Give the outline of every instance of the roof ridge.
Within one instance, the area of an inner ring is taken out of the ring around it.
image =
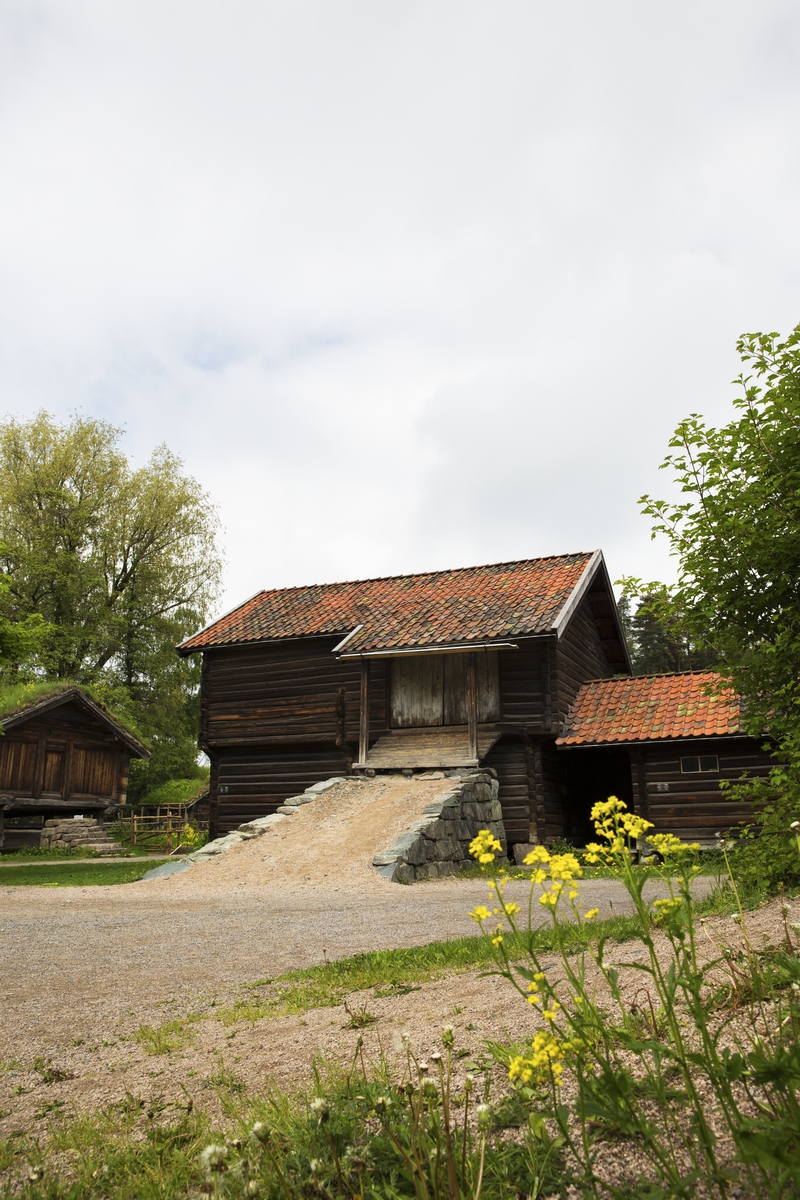
[[[259,595],[322,588],[340,587],[376,582],[386,582],[402,579],[418,579],[440,575],[456,574],[495,567],[518,567],[528,563],[538,563],[583,557],[590,558],[594,551],[576,551],[566,554],[537,556],[530,558],[484,563],[419,572],[400,572],[395,574],[304,584],[289,585],[276,588],[261,588],[248,599],[235,606],[228,612],[215,619],[212,624],[249,603]]]

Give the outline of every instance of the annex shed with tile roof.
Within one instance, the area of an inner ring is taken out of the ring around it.
[[[720,782],[736,782],[745,771],[751,776],[765,775],[774,764],[761,739],[746,736],[741,724],[740,698],[717,672],[707,670],[587,681],[579,691],[556,744],[561,752],[573,833],[579,841],[590,832],[588,813],[595,801],[616,793],[655,825],[655,829],[712,845],[716,834],[723,833],[752,817],[750,811],[727,795]]]
[[[609,577],[600,551],[393,577],[262,591],[177,647],[180,655],[203,654],[200,743],[211,759],[212,832],[223,833],[246,820],[272,812],[285,798],[324,778],[353,771],[459,769],[480,763],[496,769],[509,842],[564,835],[563,802],[555,743],[561,725],[584,679],[630,672],[630,661]]]

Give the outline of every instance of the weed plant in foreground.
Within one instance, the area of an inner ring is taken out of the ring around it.
[[[259,1097],[247,1097],[242,1081],[221,1068],[206,1081],[217,1093],[228,1122],[224,1132],[195,1110],[192,1103],[145,1103],[132,1096],[100,1113],[71,1118],[55,1111],[50,1118],[47,1145],[23,1134],[0,1145],[0,1165],[10,1180],[3,1193],[6,1200],[23,1195],[28,1200],[152,1200],[177,1197],[264,1197],[270,1200],[300,1200],[307,1197],[443,1200],[504,1200],[515,1195],[535,1197],[558,1190],[565,1179],[562,1142],[549,1136],[545,1124],[524,1101],[491,1106],[491,1077],[467,1074],[459,1063],[452,1028],[443,1029],[440,1049],[421,1061],[407,1041],[404,1061],[393,1071],[384,1059],[367,1064],[360,1035],[349,1068],[318,1062],[310,1089],[302,1096],[288,1097],[274,1090]]]
[[[582,911],[579,904],[580,864],[573,853],[552,854],[540,845],[525,860],[535,868],[526,923],[519,905],[504,898],[505,873],[493,871],[489,906],[478,906],[473,912],[500,972],[540,1016],[540,1029],[526,1047],[493,1047],[518,1092],[561,1137],[579,1171],[582,1194],[665,1197],[788,1197],[800,1194],[800,958],[788,923],[782,946],[758,950],[752,945],[735,880],[729,880],[741,930],[741,947],[712,946],[711,958],[703,959],[698,948],[698,918],[691,901],[695,848],[663,833],[646,839],[661,857],[670,896],[649,903],[643,898],[644,874],[632,863],[631,844],[652,827],[613,796],[591,812],[601,842],[589,846],[588,859],[606,863],[620,875],[634,905],[644,954],[625,968],[639,974],[633,1001],[620,968],[607,961],[605,937],[574,951],[574,930],[592,922],[598,910]],[[562,970],[560,981],[544,973],[537,944],[530,938],[524,959],[507,954],[508,940],[530,937],[534,882],[544,887],[538,901],[551,916],[551,927]],[[608,1179],[608,1139],[616,1139],[621,1159],[626,1145],[635,1149],[623,1188]],[[486,831],[474,840],[472,850],[479,861],[491,867],[500,844]]]

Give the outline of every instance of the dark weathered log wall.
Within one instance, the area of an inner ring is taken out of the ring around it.
[[[525,747],[521,738],[517,736],[506,736],[499,740],[481,763],[496,770],[500,787],[499,796],[503,811],[503,819],[508,843],[528,842],[530,801]]]
[[[647,811],[642,814],[655,825],[655,832],[668,832],[685,839],[711,840],[717,832],[725,832],[741,822],[753,819],[750,810],[719,789],[720,780],[735,782],[746,772],[750,777],[765,776],[776,762],[761,749],[761,741],[748,738],[727,738],[643,746],[639,752],[644,765],[647,794]],[[718,773],[682,774],[680,757],[717,753],[720,768]],[[636,751],[632,754],[635,788],[636,782]]]
[[[550,669],[551,639],[519,642],[519,650],[499,651],[500,721],[520,728],[542,730],[548,728],[547,722],[550,717]]]
[[[594,617],[589,597],[578,608],[558,644],[557,655],[557,700],[559,720],[565,719],[583,683],[589,680],[611,676],[617,671],[626,671],[625,665],[609,663],[598,620]]]
[[[554,740],[545,740],[542,744],[542,755],[545,808],[545,817],[543,837],[540,832],[540,840],[549,841],[566,836],[568,827],[567,822],[564,791],[562,785],[561,767]]]
[[[326,637],[209,651],[203,673],[203,701],[201,715],[201,743],[213,747],[314,742],[353,743],[357,748],[359,735],[360,663],[337,660],[331,652],[339,639]],[[371,739],[386,728],[385,662],[379,660],[370,665],[370,721]]]
[[[352,764],[352,755],[345,749],[330,744],[317,746],[256,747],[240,748],[227,747],[215,756],[216,763],[211,782],[216,783],[217,801],[212,818],[212,836],[221,836],[247,821],[270,814],[287,798],[298,794],[313,784],[336,775],[347,775]]]
[[[129,751],[79,707],[65,704],[12,729],[0,739],[0,794],[26,799],[87,800],[99,799],[117,803],[127,780]]]

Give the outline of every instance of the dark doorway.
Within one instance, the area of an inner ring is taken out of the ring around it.
[[[567,835],[574,844],[582,846],[595,839],[595,831],[589,815],[594,804],[615,794],[633,812],[633,795],[630,759],[628,750],[617,748],[562,749],[559,754],[562,764],[562,779],[567,790],[566,803],[568,830]]]

